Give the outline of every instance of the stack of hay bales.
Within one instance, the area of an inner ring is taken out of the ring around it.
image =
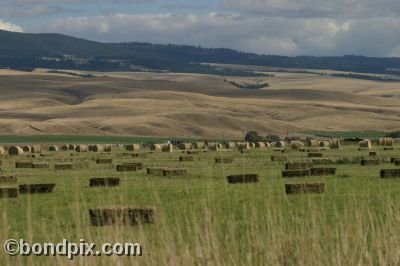
[[[315,139],[308,139],[307,142],[307,146],[310,147],[318,147],[319,145],[319,141]]]
[[[16,155],[23,155],[24,153],[23,149],[21,147],[17,146],[11,146],[10,148],[9,146],[8,153],[8,154],[13,156]]]
[[[275,142],[274,146],[280,148],[286,147],[285,146],[285,142],[283,141],[277,141],[279,142]]]
[[[56,145],[52,145],[49,147],[49,151],[55,152],[59,150],[59,147]]]
[[[304,147],[304,143],[300,141],[291,141],[290,145],[291,147],[291,149],[296,150],[301,149],[299,148]]]
[[[209,143],[208,148],[213,151],[217,151],[223,148],[223,145],[217,142],[212,142],[214,143]]]
[[[239,151],[248,150],[250,149],[250,144],[247,142],[242,142],[244,143],[239,143],[238,145],[238,149]]]
[[[264,142],[256,142],[255,144],[255,148],[265,148],[266,146]]]
[[[339,139],[333,139],[329,141],[329,147],[332,149],[340,149],[341,145],[341,143]]]
[[[29,153],[31,152],[31,146],[25,145],[27,146],[22,147],[23,151]]]
[[[35,145],[31,146],[31,153],[41,153],[41,146],[39,145]]]
[[[205,142],[195,142],[193,145],[194,149],[205,149],[206,147],[206,146]]]
[[[104,146],[99,144],[96,144],[92,146],[92,151],[95,152],[103,152],[104,150]]]
[[[130,144],[126,145],[126,150],[129,151],[139,151],[141,149],[141,145],[139,144]]]
[[[162,147],[162,152],[168,152],[172,153],[173,151],[173,145],[169,143],[168,144],[164,144]]]
[[[88,145],[77,145],[75,149],[76,152],[88,152],[89,150]]]
[[[193,148],[193,145],[190,143],[182,143],[178,144],[178,149],[181,150],[189,150]]]
[[[237,147],[237,143],[235,142],[227,142],[225,146],[227,150],[228,149],[235,149]]]
[[[163,145],[161,144],[153,144],[150,146],[150,150],[153,151],[162,151],[162,149]]]
[[[330,147],[330,142],[328,141],[319,141],[318,146],[321,147]]]
[[[2,146],[0,146],[0,156],[5,155],[6,151],[4,147]]]
[[[365,140],[359,142],[359,146],[360,148],[364,148],[371,149],[372,148],[372,144],[370,140],[369,139],[365,139]]]
[[[393,146],[394,141],[393,138],[379,138],[377,142],[378,145],[381,146]]]

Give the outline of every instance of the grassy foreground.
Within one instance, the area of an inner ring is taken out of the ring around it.
[[[105,242],[139,242],[143,247],[143,257],[76,257],[72,264],[79,265],[393,265],[400,262],[400,180],[379,178],[379,169],[395,167],[386,160],[400,154],[399,146],[393,151],[385,151],[381,148],[373,149],[387,162],[379,166],[361,166],[356,162],[363,156],[368,157],[368,151],[358,151],[356,146],[346,146],[341,150],[323,151],[325,158],[347,158],[355,164],[330,165],[337,168],[336,176],[285,179],[281,177],[282,163],[270,162],[270,154],[281,154],[271,149],[255,149],[243,154],[236,151],[207,152],[194,156],[196,161],[182,163],[177,160],[182,152],[150,154],[147,149],[139,153],[148,154],[143,158],[134,158],[123,150],[115,150],[110,154],[89,153],[45,152],[46,157],[33,158],[34,162],[50,162],[50,169],[14,169],[15,161],[30,161],[26,156],[2,158],[4,174],[17,174],[18,184],[35,183],[57,183],[53,193],[42,195],[20,195],[15,199],[0,199],[1,219],[0,240],[24,238],[28,243],[43,242],[60,242],[65,238],[72,242],[77,242],[81,239],[99,245]],[[88,208],[109,205],[150,205],[156,208],[155,224],[134,227],[122,226],[92,227],[89,221]],[[157,166],[186,167],[189,171],[188,176],[167,178],[148,175],[143,171],[124,173],[117,173],[114,168],[117,163],[141,161],[147,167]],[[0,259],[4,265],[71,265],[67,257],[11,257],[0,251]],[[326,192],[320,195],[285,195],[284,184],[292,182],[325,182]],[[228,174],[255,173],[261,176],[258,184],[232,185],[225,182]],[[89,179],[93,177],[121,177],[121,186],[114,188],[89,188]],[[70,160],[76,161],[89,160],[89,169],[58,171],[54,170],[53,164]],[[214,164],[215,156],[235,156],[234,164]],[[305,160],[308,154],[290,150],[288,155],[291,160]],[[95,165],[96,158],[114,158],[113,165]]]

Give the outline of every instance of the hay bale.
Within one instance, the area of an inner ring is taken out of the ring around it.
[[[377,155],[377,152],[373,151],[370,151],[369,154],[369,156],[374,157],[378,156]]]
[[[290,178],[293,177],[303,177],[310,176],[311,172],[310,173],[310,169],[299,169],[297,170],[283,170],[282,173],[282,177]]]
[[[88,145],[77,145],[75,149],[76,152],[88,152],[89,150],[89,149]]]
[[[187,175],[188,172],[187,169],[183,168],[170,168],[166,169],[163,169],[163,176],[183,176]]]
[[[391,160],[392,165],[396,160],[400,160],[400,157],[392,157]]]
[[[359,147],[362,148],[370,149],[372,148],[372,144],[370,140],[369,139],[365,139],[365,140],[359,142]]]
[[[112,164],[113,160],[114,159],[110,159],[106,158],[108,159],[104,158],[100,158],[102,159],[97,159],[96,162],[96,164]]]
[[[103,144],[104,152],[111,152],[112,150],[112,145],[110,144],[105,144],[104,146]]]
[[[133,226],[141,224],[150,224],[154,222],[155,210],[153,207],[145,207],[123,206],[112,206],[108,207],[94,208],[89,209],[89,214],[91,225],[96,226],[119,225],[126,225]]]
[[[272,156],[271,157],[271,161],[276,162],[285,162],[289,159],[288,158],[287,156],[279,155],[274,155]]]
[[[143,168],[144,167],[142,162],[130,162],[126,163],[123,163],[123,165],[132,165],[136,166],[138,170],[142,170]]]
[[[329,147],[332,149],[339,149],[341,148],[341,144],[340,139],[331,139],[329,142]]]
[[[328,141],[319,141],[318,144],[319,147],[329,148],[330,146],[330,142]]]
[[[42,150],[40,145],[32,145],[31,148],[31,153],[38,154],[39,154],[43,151]]]
[[[194,160],[193,156],[180,156],[179,159],[180,162],[193,161],[194,161]]]
[[[69,149],[69,145],[62,145],[61,148],[62,151],[68,151]]]
[[[264,144],[266,148],[271,147],[271,144],[268,142],[264,142]]]
[[[304,147],[304,143],[300,141],[291,141],[290,144],[291,149],[296,150],[301,149],[299,148]]]
[[[120,178],[112,177],[107,177],[105,178],[91,178],[90,181],[89,185],[90,187],[94,187],[103,186],[101,187],[110,186],[119,186],[120,184]]]
[[[225,148],[228,149],[233,149],[237,148],[237,146],[236,142],[228,142],[225,144]]]
[[[379,159],[362,159],[361,162],[361,166],[374,166],[379,165],[381,164],[381,160]]]
[[[35,169],[44,169],[49,168],[49,164],[47,163],[32,163],[32,168]]]
[[[31,162],[15,162],[15,168],[33,168],[33,163]]]
[[[274,143],[274,147],[281,148],[285,147],[285,145],[286,145],[284,141],[279,141]]]
[[[219,143],[215,142],[211,143],[208,144],[208,149],[213,151],[217,151],[223,148],[223,145]]]
[[[377,145],[382,146],[393,146],[394,142],[394,139],[392,138],[379,138],[377,141]]]
[[[28,193],[31,194],[47,193],[51,193],[53,190],[56,184],[21,184],[23,185],[19,185],[19,193],[24,194]]]
[[[285,165],[285,170],[292,170],[305,169],[312,168],[314,166],[312,162],[287,162]]]
[[[126,150],[131,152],[134,151],[139,151],[141,149],[141,145],[139,144],[129,144],[125,146]]]
[[[315,139],[307,139],[306,144],[308,147],[318,147],[319,145],[319,141]]]
[[[394,162],[395,166],[400,166],[400,160],[395,160]]]
[[[150,167],[152,168],[147,168],[147,174],[152,175],[158,176],[162,176],[163,174],[163,170],[168,169],[167,167]]]
[[[76,145],[72,144],[69,144],[68,146],[70,151],[71,149],[72,151],[76,150]]]
[[[0,183],[16,183],[17,181],[17,177],[14,175],[0,175]]]
[[[234,159],[233,157],[226,157],[222,158],[215,158],[215,163],[218,164],[228,164],[233,163]]]
[[[243,174],[239,175],[233,175],[227,176],[228,183],[232,184],[243,183],[257,183],[259,180],[259,176],[256,174]]]
[[[57,170],[72,170],[74,168],[74,164],[70,163],[58,163],[54,165],[54,169]]]
[[[205,149],[206,147],[206,146],[205,142],[197,142],[193,143],[193,148],[196,149]]]
[[[0,146],[0,156],[2,156],[6,154],[6,149],[2,146]]]
[[[384,147],[384,151],[394,150],[394,148],[392,147]]]
[[[138,166],[133,164],[132,165],[128,164],[124,164],[122,165],[117,165],[116,170],[119,172],[125,172],[136,171],[138,170]]]
[[[59,149],[60,148],[56,145],[52,145],[49,147],[49,151],[54,152],[58,151]]]
[[[160,151],[161,153],[163,145],[161,144],[153,144],[150,146],[150,150],[153,151]]]
[[[26,146],[28,145],[22,147],[22,148],[24,152],[30,153],[31,151],[31,146]]]
[[[171,144],[166,144],[162,146],[162,152],[167,152],[172,153],[173,151],[173,145]]]
[[[285,190],[286,194],[298,194],[317,193],[323,193],[325,190],[325,184],[323,183],[306,183],[302,184],[285,184]]]
[[[255,148],[256,146],[256,144],[252,142],[249,143],[251,149]]]
[[[238,144],[237,146],[239,151],[249,150],[251,147],[249,142],[241,142],[243,143],[238,143]]]
[[[92,146],[92,151],[95,152],[103,152],[105,149],[104,145],[98,144],[96,144]]]
[[[0,198],[14,198],[18,197],[19,189],[17,188],[11,187],[9,188],[0,188]]]
[[[255,148],[266,148],[266,146],[264,142],[256,142],[255,144]]]
[[[311,168],[310,173],[311,171],[311,176],[327,176],[336,175],[336,168]]]
[[[190,143],[182,143],[178,144],[178,149],[181,150],[189,150],[193,148],[192,144]]]
[[[308,155],[309,158],[319,158],[323,157],[323,153],[309,152]]]
[[[383,178],[400,178],[400,169],[382,169],[380,172],[380,177]]]
[[[24,153],[23,149],[21,147],[17,146],[11,146],[8,150],[8,154],[12,156],[23,155]]]

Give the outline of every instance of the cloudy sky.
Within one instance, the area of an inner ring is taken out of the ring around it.
[[[0,29],[28,32],[51,32],[68,34],[89,39],[108,42],[137,41],[199,45],[206,47],[225,47],[245,51],[266,54],[293,55],[340,55],[351,54],[373,56],[393,56],[400,57],[400,0],[9,0],[8,0],[0,0]]]

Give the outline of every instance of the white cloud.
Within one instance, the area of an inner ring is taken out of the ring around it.
[[[23,32],[23,30],[20,26],[7,22],[4,21],[0,19],[0,29],[2,30],[18,32]]]

